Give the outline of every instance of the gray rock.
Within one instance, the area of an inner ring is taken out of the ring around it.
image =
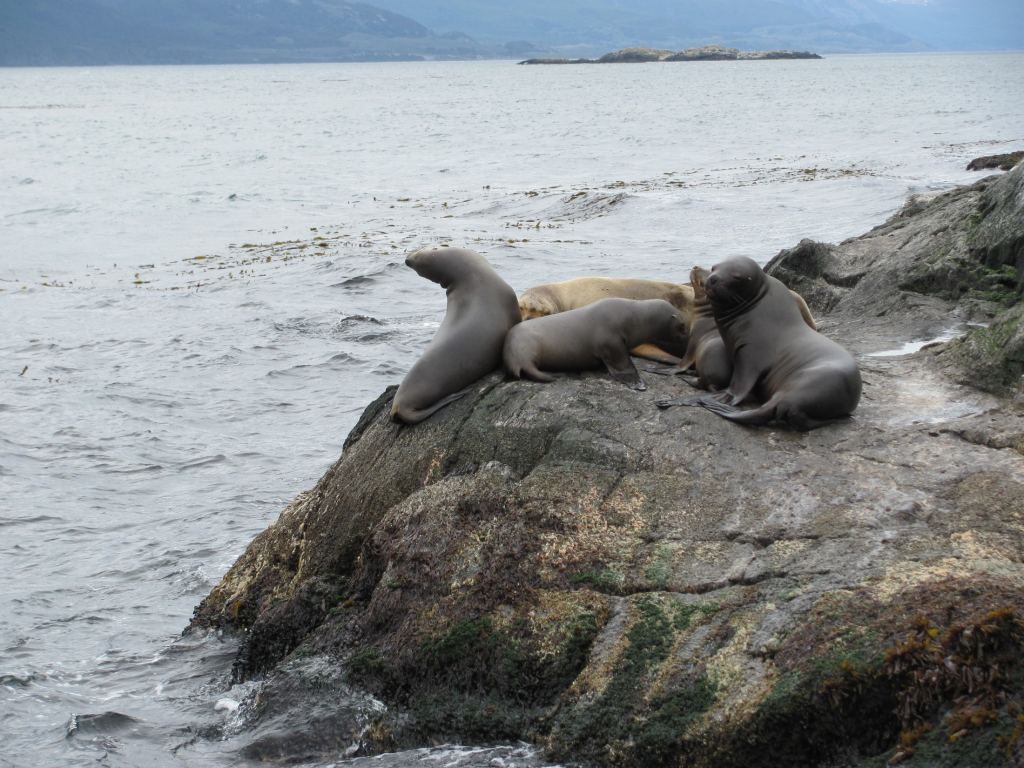
[[[962,371],[933,349],[910,355],[870,355],[1003,306],[983,292],[994,264],[1020,264],[1020,169],[913,205],[866,235],[835,246],[804,242],[774,258],[769,270],[809,297],[827,333],[859,354],[866,393],[852,420],[804,434],[739,427],[698,408],[656,409],[654,402],[688,388],[674,377],[649,376],[647,392],[633,391],[598,373],[564,377],[548,385],[486,377],[465,397],[413,428],[388,421],[390,390],[368,407],[336,464],[258,537],[198,608],[191,627],[230,627],[247,633],[238,677],[266,674],[260,723],[292,723],[295,710],[309,709],[331,727],[323,740],[300,734],[293,750],[304,759],[351,739],[364,752],[440,742],[492,743],[523,738],[543,745],[552,758],[610,765],[776,766],[903,765],[1017,765],[1022,758],[1019,714],[1024,691],[1024,409],[944,373]],[[287,758],[290,743],[262,736],[241,745],[247,754]],[[305,657],[333,667],[322,695],[309,683]],[[996,320],[1020,331],[1019,305]],[[365,704],[380,700],[387,708],[369,720]]]
[[[1024,159],[1024,151],[1013,152],[979,157],[970,161],[966,168],[968,170],[982,170],[991,169],[1010,170]]]

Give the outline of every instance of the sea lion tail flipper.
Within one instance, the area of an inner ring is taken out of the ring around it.
[[[804,322],[813,330],[817,330],[816,322],[807,303],[801,295],[795,291],[789,290],[797,304]]]
[[[647,343],[639,345],[631,350],[631,355],[673,366],[682,364],[680,358],[665,351],[653,344]]]
[[[556,377],[541,371],[531,362],[522,365],[519,374],[520,378],[524,376],[533,381],[544,383],[550,383],[555,381]]]
[[[410,425],[418,423],[426,419],[442,408],[466,395],[471,387],[468,387],[460,391],[445,397],[428,407],[421,409],[404,409],[392,408],[392,418]]]
[[[741,409],[735,406],[727,404],[711,398],[701,400],[700,405],[706,409],[720,416],[736,423],[754,426],[766,424],[774,419],[776,415],[776,404],[771,400],[759,407],[751,409]]]

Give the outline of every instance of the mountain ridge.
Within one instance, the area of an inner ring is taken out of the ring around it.
[[[334,0],[181,0],[171,5],[164,0],[31,0],[0,7],[0,65],[63,65],[225,63],[362,60],[390,60],[436,58],[476,58],[486,54],[469,36],[454,34],[438,35],[410,17],[365,3]]]
[[[0,66],[233,63],[500,58],[518,58],[541,55],[590,56],[627,47],[678,49],[714,44],[748,50],[812,50],[824,53],[947,50],[1024,49],[1024,5],[1011,0],[930,0],[912,3],[905,0],[636,0],[628,5],[614,0],[522,0],[513,7],[493,0],[374,0],[373,4],[346,0],[25,0],[0,4]]]

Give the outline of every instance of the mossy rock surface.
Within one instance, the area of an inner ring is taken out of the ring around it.
[[[1021,170],[939,197],[852,242],[804,249],[777,264],[780,273],[823,297],[822,326],[859,355],[866,393],[853,419],[808,433],[739,427],[700,409],[657,410],[655,401],[687,391],[676,377],[647,376],[649,390],[636,393],[595,372],[542,385],[487,376],[467,395],[416,427],[400,427],[387,419],[391,389],[368,407],[336,464],[256,539],[199,607],[191,627],[244,632],[238,679],[263,679],[238,739],[246,755],[266,759],[336,760],[340,743],[368,753],[448,741],[484,743],[522,739],[543,745],[554,759],[612,766],[728,766],[1018,765],[1022,757],[1022,627],[1024,583],[1024,414],[1007,400],[946,376],[933,353],[875,358],[866,354],[914,338],[923,320],[947,323],[972,302],[969,285],[915,294],[902,281],[900,239],[925,238],[943,248],[916,250],[913,284],[922,291],[936,274],[970,275],[1005,267],[967,252],[981,243],[1013,243],[1013,229],[986,222],[1003,208],[978,209],[981,199],[1014,200]]]

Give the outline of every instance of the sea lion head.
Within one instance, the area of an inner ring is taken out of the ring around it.
[[[467,249],[436,245],[419,249],[408,255],[404,263],[423,277],[439,284],[446,289],[450,288],[470,269],[477,268],[480,263],[486,264],[480,255]]]
[[[705,300],[706,296],[705,283],[708,277],[711,273],[708,269],[694,265],[690,272],[690,284],[693,289],[695,302]]]
[[[744,312],[761,298],[767,290],[767,283],[765,274],[755,261],[747,257],[733,257],[715,265],[703,283],[704,289],[713,307],[716,319],[728,319]]]
[[[530,289],[519,298],[519,306],[523,321],[535,318],[547,316],[556,313],[557,309],[550,297],[546,296],[538,289]]]
[[[655,343],[685,347],[688,339],[689,331],[687,319],[684,313],[669,302],[661,299],[642,300],[636,303],[644,306],[645,310],[652,321],[653,328],[657,330]]]

